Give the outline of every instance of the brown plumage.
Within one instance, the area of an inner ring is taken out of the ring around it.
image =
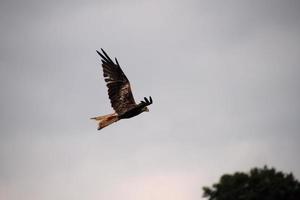
[[[136,104],[131,90],[130,83],[126,76],[122,70],[116,58],[115,59],[115,64],[103,49],[101,49],[102,53],[98,51],[97,52],[101,57],[104,79],[108,88],[108,93],[111,105],[116,112],[108,115],[91,118],[98,121],[99,127],[98,125],[98,130],[99,130],[119,120],[133,117],[143,112],[147,112],[149,111],[147,107],[148,105],[152,104],[152,99],[150,96],[149,100],[146,98],[138,104]]]

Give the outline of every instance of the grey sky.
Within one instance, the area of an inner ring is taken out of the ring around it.
[[[300,176],[299,142],[300,118],[300,67],[300,1],[267,0],[261,1],[173,1],[169,0],[151,1],[73,1],[1,0],[0,5],[0,86],[1,90],[0,113],[0,199],[10,200],[99,199],[149,200],[156,199],[192,200],[201,199],[202,193],[201,187],[217,181],[220,175],[257,166],[269,165],[286,172],[292,172],[299,180]],[[117,57],[124,71],[130,80],[136,101],[150,94],[154,100],[149,112],[132,119],[122,121],[98,132],[96,124],[88,119],[93,116],[112,113],[100,67],[100,59],[94,50],[104,48],[111,57]]]

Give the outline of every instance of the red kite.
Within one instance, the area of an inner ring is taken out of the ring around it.
[[[149,112],[149,109],[146,107],[153,102],[151,97],[149,97],[149,101],[145,96],[143,101],[138,104],[136,104],[131,90],[130,83],[126,76],[122,70],[116,58],[115,59],[115,63],[113,62],[103,49],[101,49],[102,53],[98,51],[97,52],[101,57],[104,78],[108,89],[108,93],[111,104],[115,112],[107,115],[90,118],[98,121],[99,127],[98,125],[98,130],[99,130],[109,125],[122,119],[130,118],[138,115],[144,112]]]

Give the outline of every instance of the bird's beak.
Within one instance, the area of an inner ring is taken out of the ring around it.
[[[149,112],[149,110],[146,106],[145,111],[145,112]]]

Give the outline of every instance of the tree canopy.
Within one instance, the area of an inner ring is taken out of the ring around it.
[[[285,174],[285,173],[276,171],[274,168],[269,168],[266,166],[262,168],[255,168],[251,169],[248,173],[241,172],[237,172],[231,175],[227,174],[222,175],[218,183],[213,184],[212,187],[203,187],[203,197],[205,197],[209,200],[300,200],[300,183],[294,178],[293,174]]]

